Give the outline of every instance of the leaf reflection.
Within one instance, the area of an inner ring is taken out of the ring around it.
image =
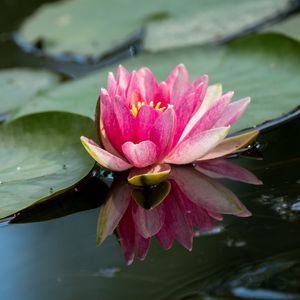
[[[253,184],[262,184],[250,171],[227,161],[218,159],[192,166],[174,166],[167,180],[155,186],[139,187],[129,184],[126,177],[120,177],[115,180],[105,203],[100,209],[97,231],[97,244],[101,244],[107,236],[114,232],[118,235],[120,244],[126,260],[127,264],[132,264],[136,255],[141,260],[145,259],[149,249],[152,236],[156,238],[164,250],[171,249],[174,239],[191,252],[195,233],[211,231],[218,227],[214,224],[214,220],[221,221],[223,213],[243,217],[252,215],[232,191],[227,188],[215,178],[223,177]]]

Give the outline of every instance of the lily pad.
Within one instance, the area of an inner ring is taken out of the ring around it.
[[[88,118],[67,113],[44,113],[26,117],[4,124],[0,128],[0,137],[1,141],[0,152],[0,218],[6,217],[34,204],[44,201],[50,197],[60,193],[73,186],[90,172],[94,164],[93,160],[89,156],[83,148],[80,142],[79,137],[81,133],[94,135],[94,126],[92,121]]]
[[[134,69],[144,66],[150,66],[159,80],[163,80],[176,64],[185,63],[192,79],[204,73],[208,74],[210,78],[210,84],[222,82],[224,91],[232,90],[236,92],[235,99],[251,96],[252,101],[245,114],[237,123],[232,130],[237,131],[277,118],[288,113],[300,104],[300,93],[299,89],[300,81],[299,73],[300,63],[300,44],[281,35],[271,34],[266,34],[246,37],[226,45],[218,47],[207,46],[190,47],[181,49],[159,52],[155,54],[144,54],[125,62],[124,65],[130,69]],[[116,71],[116,67],[112,67],[85,78],[61,85],[38,97],[33,98],[31,102],[25,106],[16,114],[15,118],[22,115],[50,110],[67,111],[84,115],[93,119],[97,100],[100,87],[106,87],[107,71]]]
[[[300,24],[300,14],[299,14],[292,16],[285,20],[268,28],[265,30],[266,32],[279,33],[285,35],[298,41],[300,41],[300,30],[299,32]]]
[[[147,33],[145,37],[145,49],[155,51],[177,47],[182,47],[190,45],[200,45],[219,41],[255,30],[253,26],[258,26],[262,22],[273,17],[288,7],[286,1],[274,1],[270,0],[254,1],[242,1],[230,0],[228,1],[209,0],[205,1],[195,1],[191,4],[184,1],[178,1],[177,5],[170,7],[169,18],[164,19],[159,22],[150,22],[147,27]]]
[[[146,48],[151,50],[195,44],[201,44],[217,40],[243,31],[288,8],[288,1],[282,0],[239,1],[235,0],[201,0],[191,0],[187,2],[180,0],[168,0],[164,1],[154,0],[141,2],[137,0],[113,0],[109,1],[101,0],[73,0],[47,4],[42,7],[30,18],[24,23],[20,31],[20,36],[30,43],[39,42],[48,53],[57,54],[63,52],[84,55],[98,56],[114,49],[126,41],[134,34],[145,28],[146,37],[145,42]]]
[[[45,71],[36,70],[20,69],[8,69],[0,71],[0,87],[1,91],[0,100],[0,114],[7,115],[11,114],[18,108],[25,103],[34,96],[42,93],[50,87],[56,86],[59,80],[58,76],[52,73]]]

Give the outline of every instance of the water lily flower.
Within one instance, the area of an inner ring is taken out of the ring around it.
[[[97,243],[101,244],[107,236],[117,231],[121,247],[128,265],[133,262],[135,255],[142,260],[146,257],[152,237],[156,237],[163,249],[170,249],[175,239],[188,250],[192,249],[195,228],[198,233],[210,231],[217,226],[213,223],[213,219],[220,221],[224,213],[241,217],[247,217],[252,215],[239,200],[235,194],[215,179],[201,173],[192,166],[174,166],[167,181],[165,181],[154,187],[136,187],[128,183],[126,179],[121,177],[114,182],[105,203],[100,209],[97,231]],[[215,176],[219,175],[254,184],[262,183],[254,175],[245,169],[236,165],[217,162],[210,166],[206,166]]]
[[[135,174],[137,169],[144,168],[145,173],[139,173],[143,178],[152,177],[152,183],[156,180],[154,174],[170,174],[170,164],[181,165],[225,156],[250,143],[257,136],[257,130],[231,138],[226,138],[230,128],[243,113],[250,102],[249,97],[230,103],[234,92],[228,92],[222,95],[222,88],[220,84],[208,86],[208,75],[203,75],[190,82],[188,70],[181,64],[174,68],[165,81],[158,82],[150,69],[145,67],[129,73],[123,66],[119,65],[117,78],[109,72],[107,89],[101,89],[96,116],[96,122],[102,146],[82,135],[81,140],[88,153],[102,166],[113,171],[122,171],[134,168]],[[132,173],[129,177],[133,177]]]

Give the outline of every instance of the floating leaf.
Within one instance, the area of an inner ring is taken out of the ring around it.
[[[300,14],[298,14],[293,16],[292,16],[285,20],[270,27],[266,29],[266,32],[279,33],[285,35],[294,39],[298,41],[300,41],[300,33],[299,29],[300,25]]]
[[[145,45],[147,49],[155,50],[165,48],[206,43],[230,36],[255,25],[279,13],[288,8],[287,1],[281,0],[242,1],[232,0],[225,1],[221,0],[191,0],[187,2],[179,0],[168,0],[164,1],[154,0],[141,2],[137,0],[128,0],[124,1],[114,0],[110,1],[88,0],[73,0],[47,4],[42,7],[30,18],[24,24],[20,31],[20,35],[27,41],[42,44],[47,52],[56,54],[62,52],[96,56],[110,51],[126,41],[135,33],[145,27],[146,38]]]
[[[276,118],[288,113],[300,103],[300,93],[299,89],[300,81],[299,75],[300,61],[300,45],[296,42],[279,35],[266,34],[268,35],[258,35],[244,38],[231,43],[227,46],[217,47],[193,47],[169,51],[164,51],[154,54],[144,54],[123,63],[127,68],[132,69],[144,66],[150,66],[159,80],[164,80],[168,74],[177,63],[185,63],[193,79],[203,73],[207,73],[210,77],[210,84],[222,82],[224,91],[232,90],[236,92],[235,99],[251,96],[252,102],[244,115],[234,127],[233,132]],[[100,87],[106,87],[108,68],[85,78],[61,85],[61,87],[52,89],[43,95],[36,97],[27,105],[22,108],[15,117],[36,112],[53,110],[74,112],[94,118],[94,113]],[[116,67],[111,70],[116,71]]]
[[[178,3],[169,8],[169,13],[170,17],[164,19],[159,22],[150,22],[147,27],[147,33],[145,39],[145,49],[155,51],[191,45],[199,45],[219,41],[223,39],[230,38],[243,32],[249,31],[253,31],[253,26],[257,25],[263,21],[272,17],[287,8],[287,1],[274,1],[270,0],[254,1],[243,1],[231,0],[227,1],[217,0],[208,0],[204,1],[193,1],[191,4],[184,1],[177,1]]]
[[[57,85],[58,81],[58,76],[52,73],[44,71],[31,70],[25,69],[8,69],[0,71],[0,87],[1,91],[0,100],[0,114],[6,114],[8,115],[12,113],[21,106],[34,96],[40,94],[50,87]]]
[[[5,124],[0,127],[0,218],[10,215],[33,204],[38,203],[47,199],[54,195],[58,194],[75,185],[78,181],[85,177],[92,168],[94,164],[93,160],[87,155],[80,142],[79,137],[80,133],[94,135],[94,126],[92,121],[88,118],[66,113],[45,113],[25,117]]]

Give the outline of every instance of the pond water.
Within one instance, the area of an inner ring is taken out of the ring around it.
[[[126,299],[141,295],[146,299],[299,299],[300,295],[299,281],[300,269],[300,239],[298,234],[300,227],[300,213],[299,140],[289,138],[296,135],[300,124],[300,120],[296,120],[262,135],[259,140],[265,160],[235,160],[251,169],[265,184],[260,186],[224,181],[225,185],[231,189],[253,214],[251,218],[225,217],[223,222],[218,222],[220,229],[195,237],[193,251],[189,252],[177,243],[169,250],[165,252],[154,239],[148,255],[143,263],[137,260],[130,266],[126,265],[119,245],[115,236],[111,236],[98,248],[95,243],[96,229],[99,208],[88,209],[99,205],[104,199],[108,188],[99,180],[93,179],[77,193],[62,197],[50,205],[37,209],[16,219],[20,224],[3,225],[0,230],[0,250],[1,256],[0,289],[3,299]]]
[[[141,298],[145,299],[179,299],[183,300],[204,299],[300,299],[300,172],[300,146],[299,133],[300,119],[298,118],[260,135],[258,149],[264,160],[240,158],[233,161],[250,170],[263,181],[263,185],[250,185],[222,179],[223,184],[233,191],[244,205],[250,210],[253,216],[246,218],[225,216],[223,221],[216,222],[217,228],[203,233],[196,233],[191,253],[176,242],[171,249],[165,252],[154,238],[145,261],[135,260],[131,266],[127,266],[116,236],[109,236],[100,247],[96,247],[96,234],[99,206],[103,203],[108,192],[107,186],[97,177],[89,177],[74,190],[51,201],[23,213],[10,223],[0,223],[0,299],[10,300],[17,299],[29,300],[47,299],[101,299],[105,300]],[[3,58],[0,64],[1,68],[19,65],[39,66],[39,60],[30,59],[2,34],[0,53]],[[43,1],[31,1],[19,10],[15,10],[16,4],[5,0],[2,4],[7,13],[7,18],[0,18],[2,31],[10,32],[17,26],[21,19]],[[70,65],[52,65],[51,69],[68,68]]]

